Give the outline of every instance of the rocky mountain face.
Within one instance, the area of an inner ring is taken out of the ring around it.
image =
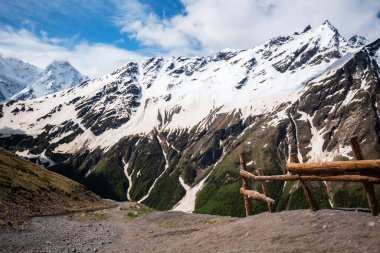
[[[4,103],[10,100],[25,100],[39,97],[73,87],[89,79],[87,77],[82,75],[66,61],[54,61],[43,70],[17,59],[11,58],[4,58],[0,56],[0,103]]]
[[[380,128],[378,104],[380,65],[380,40],[362,46],[357,40],[347,40],[327,21],[316,28],[307,27],[302,33],[274,38],[263,44],[247,50],[226,49],[211,57],[187,57],[153,58],[141,63],[129,63],[101,78],[86,82],[76,87],[38,99],[8,103],[0,108],[0,145],[62,174],[81,182],[100,195],[119,200],[131,199],[161,210],[170,209],[229,215],[243,215],[243,203],[239,191],[241,181],[238,171],[238,154],[243,151],[247,153],[249,171],[262,167],[266,174],[285,174],[284,165],[292,153],[297,153],[301,162],[341,160],[353,159],[349,144],[351,135],[358,135],[366,158],[378,158],[380,150],[379,135]],[[359,184],[315,183],[312,188],[321,207],[338,206],[366,206],[366,201]],[[297,183],[269,183],[270,194],[277,202],[277,210],[306,207],[307,203]],[[254,203],[255,212],[266,210],[266,205]]]
[[[353,36],[352,37],[348,39],[348,42],[352,45],[356,47],[361,47],[369,43],[369,42],[366,38],[362,36],[355,35]]]

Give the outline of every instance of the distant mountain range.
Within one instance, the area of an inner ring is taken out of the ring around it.
[[[239,193],[241,181],[238,171],[238,154],[245,150],[249,159],[248,170],[263,168],[268,175],[285,173],[284,166],[291,153],[297,153],[301,162],[316,161],[345,160],[353,158],[348,138],[358,134],[366,158],[378,158],[380,151],[380,122],[378,105],[380,84],[380,39],[370,43],[363,37],[355,36],[347,39],[340,35],[336,28],[327,21],[316,28],[306,27],[302,32],[287,36],[279,36],[253,48],[241,50],[225,49],[212,56],[153,58],[140,63],[130,62],[103,77],[85,82],[78,86],[32,100],[9,102],[0,107],[0,145],[21,155],[43,164],[50,169],[79,181],[101,196],[120,200],[131,199],[161,210],[170,209],[232,215],[244,215],[242,199]],[[359,188],[349,184],[317,183],[312,185],[321,206],[364,206],[366,201]],[[308,207],[297,183],[269,183],[270,194],[276,201],[278,210]],[[253,210],[264,211],[266,206],[256,202]],[[25,65],[26,72],[36,73],[33,68]]]
[[[72,87],[88,80],[88,77],[81,74],[69,63],[65,61],[54,61],[43,70],[42,70],[35,66],[17,59],[11,58],[3,58],[0,54],[0,103],[4,103],[12,99],[23,100],[36,98]]]

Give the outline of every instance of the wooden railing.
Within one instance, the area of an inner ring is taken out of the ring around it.
[[[374,184],[380,183],[380,160],[364,160],[357,136],[351,139],[351,146],[357,161],[351,161],[322,162],[318,163],[299,163],[296,153],[290,156],[290,163],[286,163],[286,169],[290,173],[283,175],[264,176],[262,168],[257,170],[258,175],[254,175],[246,170],[246,161],[244,153],[240,154],[240,173],[243,182],[240,192],[244,197],[246,216],[252,215],[251,200],[263,201],[267,203],[269,211],[273,213],[275,201],[269,197],[266,181],[301,181],[310,209],[314,211],[320,210],[317,203],[308,184],[308,181],[329,181],[352,182],[362,182],[371,212],[375,216],[380,214],[380,207],[375,195]],[[250,180],[262,181],[262,186],[263,194],[250,189]]]

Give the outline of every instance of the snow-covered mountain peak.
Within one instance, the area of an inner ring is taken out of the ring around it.
[[[353,36],[348,39],[348,41],[353,47],[361,47],[369,43],[369,42],[365,37],[357,35],[355,35]]]
[[[19,99],[23,100],[35,98],[66,89],[73,87],[89,79],[88,77],[83,75],[77,70],[67,61],[53,61],[42,71],[37,75],[34,82],[25,88],[18,94],[13,97],[15,99]]]
[[[310,29],[310,33],[311,32],[315,34],[319,34],[320,37],[337,38],[342,38],[345,40],[340,34],[337,28],[335,28],[327,19],[326,21],[322,23],[322,24],[314,28]]]
[[[239,51],[239,50],[231,48],[225,48],[223,49],[219,52],[226,53],[235,52]]]
[[[13,96],[23,89],[29,84],[35,81],[36,77],[41,71],[40,69],[35,66],[14,58],[3,58],[0,54],[0,103],[5,102]]]
[[[78,73],[80,72],[74,68],[69,62],[65,61],[59,61],[55,60],[49,64],[44,70],[41,74],[40,76],[46,75],[48,73],[52,73],[49,75],[57,75],[63,82],[62,78],[70,78],[71,77],[78,76],[82,77],[82,74]],[[67,87],[65,88],[68,88],[72,85],[68,84],[66,85]],[[65,81],[71,81],[71,79],[67,80]],[[88,76],[87,78],[84,79],[88,79]]]
[[[329,20],[326,20],[320,25],[323,26],[327,27],[335,32],[338,32],[337,28],[331,24]]]
[[[330,23],[326,22],[301,34],[289,36],[278,36],[261,45],[246,50],[224,49],[212,56],[198,56],[190,57],[186,56],[163,58],[159,57],[148,59],[141,63],[127,63],[105,76],[85,83],[72,89],[66,90],[56,95],[59,99],[49,96],[45,99],[33,100],[27,103],[35,112],[28,114],[28,120],[40,121],[30,131],[37,133],[43,130],[53,116],[56,120],[56,125],[77,123],[79,128],[84,131],[77,139],[78,143],[91,143],[91,148],[96,148],[97,144],[107,148],[119,140],[110,136],[126,136],[132,134],[148,133],[154,129],[163,130],[194,127],[211,113],[226,113],[237,110],[245,117],[264,114],[278,109],[281,104],[297,99],[297,93],[306,83],[347,60],[359,49],[348,43]],[[46,73],[38,79],[38,86],[32,88],[33,93],[38,93],[41,88],[54,90],[56,86],[64,89],[60,83],[68,84],[70,80],[80,80],[79,73],[67,70],[72,68],[68,62],[53,62],[42,72]],[[22,117],[10,123],[16,130],[21,125],[29,125]],[[64,145],[56,150],[68,152],[76,148]],[[60,112],[53,108],[62,108]],[[54,67],[61,64],[60,68]]]
[[[309,27],[311,26],[306,27],[304,31],[301,35],[304,34],[311,33],[313,37],[330,38],[337,38],[345,40],[340,34],[337,28],[331,24],[328,20],[326,20],[320,25],[313,28]]]
[[[74,69],[74,67],[67,61],[55,60],[49,64],[45,69],[47,70],[56,69],[66,68],[70,69]]]
[[[18,59],[10,57],[4,58],[0,55],[0,75],[3,76],[14,79],[24,84],[25,85],[34,80],[36,75],[41,71],[38,67],[35,66]]]
[[[0,55],[0,103],[4,103],[11,99],[23,100],[40,97],[48,94],[72,87],[79,84],[84,81],[89,79],[88,77],[81,74],[67,61],[54,61],[48,65],[45,69],[41,69],[33,65],[11,57],[5,58]]]

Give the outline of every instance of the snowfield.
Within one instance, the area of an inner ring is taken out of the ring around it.
[[[226,49],[211,57],[188,57],[154,58],[136,65],[136,70],[132,71],[129,63],[110,74],[73,88],[32,100],[16,103],[8,107],[4,107],[4,114],[13,116],[0,118],[0,126],[6,126],[15,132],[22,131],[34,136],[40,134],[47,124],[59,126],[68,121],[78,124],[84,132],[77,137],[73,143],[68,144],[64,143],[56,148],[55,152],[72,153],[84,146],[91,150],[99,147],[107,149],[125,135],[148,133],[154,128],[162,130],[179,129],[187,129],[199,123],[212,112],[217,113],[229,112],[238,109],[243,118],[275,111],[284,103],[297,100],[304,84],[326,72],[334,66],[339,65],[348,60],[360,49],[349,44],[330,23],[326,22],[320,26],[298,35],[275,38],[263,44],[248,50],[238,50]],[[96,96],[102,96],[92,104],[91,111],[115,112],[118,117],[130,116],[128,121],[115,128],[109,128],[100,134],[95,136],[84,124],[76,108],[75,98],[81,101],[93,100]],[[140,106],[128,111],[125,106],[125,100],[131,96],[129,90],[131,83],[140,89],[137,100]],[[318,64],[309,64],[325,54],[340,54],[341,57],[331,58]],[[318,50],[306,63],[302,63],[300,49],[305,52]],[[106,93],[107,88],[116,84],[115,88],[119,95],[116,99],[113,93]],[[276,124],[287,116],[281,112],[271,124]],[[24,107],[26,111],[15,114],[11,112],[20,107]],[[64,76],[62,83],[72,77]],[[45,117],[49,112],[52,117]],[[289,60],[289,56],[295,57]]]

